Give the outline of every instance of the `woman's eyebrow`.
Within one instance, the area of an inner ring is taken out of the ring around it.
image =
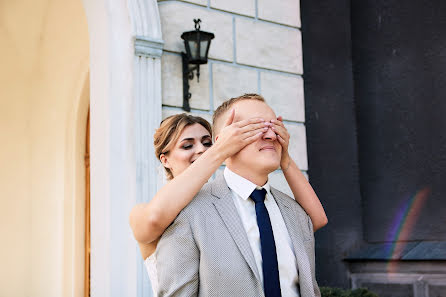
[[[181,142],[186,141],[192,141],[195,139],[191,137],[188,138],[185,138],[181,140]],[[206,138],[210,138],[212,137],[208,134],[203,136],[202,136],[201,140],[202,138],[202,140]]]
[[[185,138],[181,140],[181,142],[186,141],[192,141],[195,139],[193,138]]]

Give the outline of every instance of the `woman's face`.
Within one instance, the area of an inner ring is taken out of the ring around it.
[[[167,154],[163,154],[160,159],[164,166],[165,167],[170,169],[174,177],[178,175],[182,172],[199,157],[210,147],[212,146],[212,139],[210,133],[200,124],[196,123],[185,128],[172,148]]]

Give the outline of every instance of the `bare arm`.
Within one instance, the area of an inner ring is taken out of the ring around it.
[[[248,144],[258,139],[265,130],[265,122],[261,119],[251,119],[231,124],[234,117],[234,110],[226,123],[228,125],[221,132],[218,139],[213,146],[206,151],[194,162],[185,170],[162,187],[150,202],[137,205],[133,208],[130,214],[130,223],[135,239],[141,244],[148,244],[152,243],[156,244],[156,240],[161,236],[164,231],[174,220],[180,212],[193,198],[212,175],[216,171],[226,158],[234,154]]]
[[[314,232],[327,224],[328,220],[322,205],[312,187],[294,161],[289,155],[288,152],[289,134],[286,129],[281,120],[281,116],[275,122],[273,119],[273,129],[278,136],[279,143],[282,145],[282,152],[281,167],[288,184],[293,194],[295,199],[309,215],[313,224]]]

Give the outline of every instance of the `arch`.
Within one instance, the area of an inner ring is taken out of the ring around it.
[[[137,247],[128,224],[128,215],[132,206],[136,203],[145,200],[156,192],[156,162],[150,141],[154,129],[161,121],[161,65],[160,60],[163,45],[157,0],[133,0],[123,1],[101,0],[83,0],[89,30],[90,44],[90,158],[91,180],[91,296],[148,296],[146,279]]]
[[[85,228],[84,220],[85,210],[85,166],[84,159],[86,151],[86,142],[87,124],[90,93],[90,86],[88,66],[88,61],[84,62],[78,75],[79,79],[76,83],[79,93],[75,94],[71,104],[68,108],[65,125],[66,129],[65,150],[67,160],[64,167],[66,176],[63,223],[64,227],[63,238],[64,255],[63,272],[64,277],[63,282],[63,296],[82,296],[84,285],[84,262],[85,256],[84,252]]]

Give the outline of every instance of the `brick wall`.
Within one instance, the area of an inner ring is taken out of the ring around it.
[[[215,109],[225,100],[244,93],[255,92],[263,95],[277,115],[282,115],[288,130],[291,134],[290,153],[304,174],[308,170],[305,125],[301,32],[299,1],[291,0],[276,1],[268,0],[192,0],[188,1],[159,1],[159,6],[163,37],[165,44],[162,59],[162,83],[163,117],[182,112],[182,90],[181,51],[185,51],[181,37],[182,32],[193,30],[194,26],[193,19],[198,18],[202,19],[201,30],[215,33],[215,38],[211,44],[208,64],[200,67],[200,83],[194,78],[190,83],[192,114],[198,115],[210,120]],[[273,185],[286,192],[291,193],[280,171],[275,171],[270,177]]]

